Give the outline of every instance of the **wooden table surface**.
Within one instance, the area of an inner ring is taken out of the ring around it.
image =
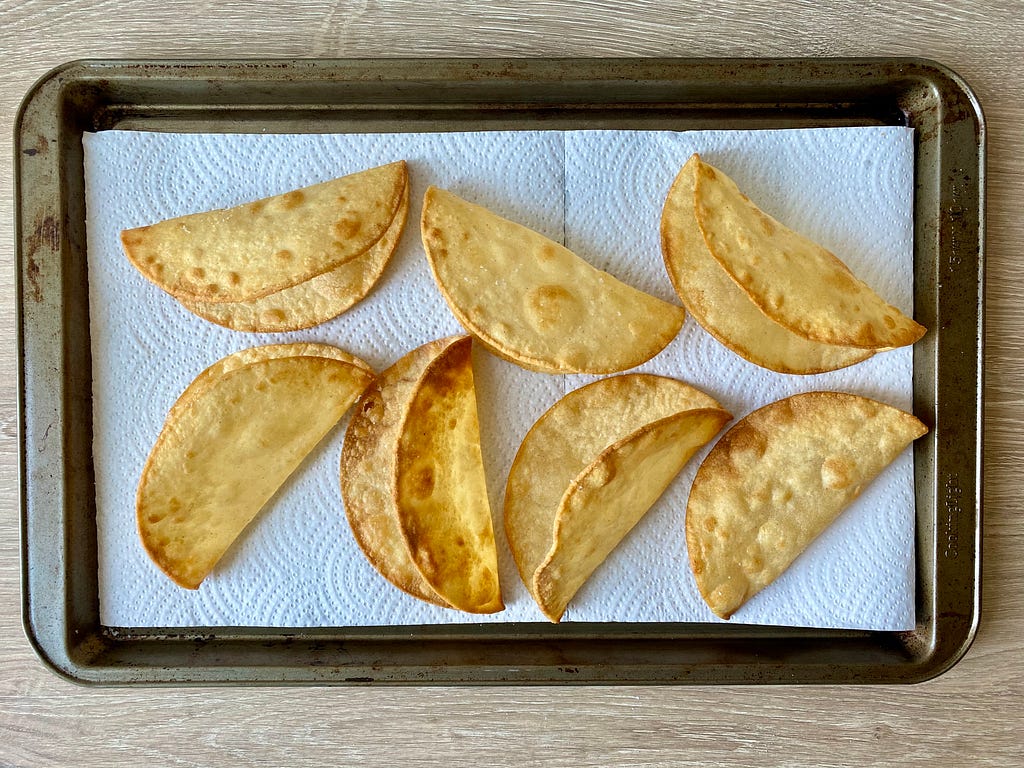
[[[332,763],[346,765],[724,765],[1024,765],[1024,520],[1021,509],[1023,450],[1024,293],[1020,277],[1024,251],[1024,6],[1013,0],[778,0],[692,0],[686,3],[594,2],[359,0],[341,3],[307,0],[260,4],[235,0],[0,0],[0,353],[0,766],[231,765],[269,766]],[[76,687],[52,675],[36,660],[21,628],[19,559],[12,165],[13,118],[25,90],[51,67],[76,58],[379,56],[804,56],[905,55],[933,58],[957,70],[974,87],[986,111],[989,134],[983,619],[977,639],[964,661],[932,682],[910,687],[446,688],[95,689]]]

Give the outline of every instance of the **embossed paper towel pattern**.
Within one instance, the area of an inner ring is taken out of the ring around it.
[[[504,481],[519,442],[534,420],[563,393],[593,377],[532,374],[477,350],[475,359],[481,422],[507,611],[493,616],[469,616],[423,604],[393,589],[366,563],[347,528],[336,482],[344,420],[317,449],[256,520],[197,593],[178,589],[159,574],[137,543],[133,499],[139,472],[170,405],[198,372],[227,353],[260,343],[313,339],[342,346],[381,369],[418,344],[460,330],[431,281],[418,238],[420,203],[427,184],[440,185],[554,238],[624,281],[667,300],[676,301],[661,262],[657,231],[661,203],[675,173],[693,150],[730,173],[751,197],[771,213],[836,251],[881,294],[905,311],[912,310],[912,134],[903,128],[860,128],[764,132],[515,132],[355,135],[188,135],[111,131],[85,136],[101,619],[109,626],[345,626],[542,620],[516,574],[499,523]],[[269,335],[241,334],[204,322],[140,277],[125,260],[117,239],[119,230],[190,212],[231,205],[402,158],[410,162],[410,222],[387,272],[367,299],[339,318],[307,331]],[[773,587],[748,606],[744,621],[899,630],[913,625],[913,465],[904,455]],[[682,527],[686,495],[701,453],[577,596],[565,621],[712,621],[688,574]],[[775,375],[735,357],[688,319],[678,339],[641,369],[675,376],[704,389],[739,416],[768,401],[807,389],[842,389],[910,407],[911,350],[888,352],[851,369],[806,378]]]

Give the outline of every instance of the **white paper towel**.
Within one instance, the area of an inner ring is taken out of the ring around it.
[[[655,132],[613,131],[350,135],[200,135],[110,131],[85,136],[101,623],[110,626],[319,626],[410,625],[544,620],[519,579],[504,537],[501,518],[505,477],[520,441],[534,421],[561,395],[595,377],[532,374],[477,349],[474,359],[484,449],[506,611],[492,616],[472,616],[423,604],[392,587],[365,561],[347,526],[338,488],[338,464],[345,419],[311,455],[195,593],[178,588],[152,565],[138,541],[133,500],[141,469],[171,404],[199,371],[226,354],[256,344],[309,340],[337,344],[383,369],[415,345],[461,330],[433,285],[420,243],[417,222],[426,185],[442,186],[552,237],[627,283],[675,302],[657,244],[660,209],[671,181],[693,150],[731,175],[745,192],[770,213],[837,252],[857,274],[903,311],[912,311],[912,207],[913,135],[909,129],[885,127],[743,132]],[[125,259],[118,241],[119,231],[181,214],[244,202],[402,158],[409,162],[412,187],[409,224],[386,274],[368,298],[340,317],[313,329],[285,334],[243,334],[202,321],[143,279]],[[908,451],[771,587],[742,608],[732,622],[900,630],[914,625],[914,520],[912,459]],[[575,597],[563,621],[715,621],[696,591],[688,566],[683,530],[686,495],[704,451],[694,458],[664,496]],[[639,368],[684,379],[719,399],[736,417],[792,393],[827,388],[864,394],[903,408],[911,407],[911,350],[895,350],[844,370],[805,378],[771,373],[736,357],[690,320],[665,352]]]

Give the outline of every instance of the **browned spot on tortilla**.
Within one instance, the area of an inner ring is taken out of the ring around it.
[[[705,163],[701,163],[698,167],[698,172],[702,175],[709,180],[715,180],[717,176],[714,169],[710,166]]]
[[[143,240],[142,233],[149,229],[148,225],[134,229],[122,232],[121,236],[122,244],[127,247],[132,247],[137,245]]]
[[[362,223],[359,219],[347,217],[337,221],[334,226],[334,233],[336,237],[342,240],[353,237],[362,229]]]
[[[417,471],[413,478],[413,483],[412,492],[416,498],[426,498],[432,495],[435,483],[433,466],[424,466]]]
[[[282,203],[285,209],[292,209],[302,205],[305,199],[304,193],[300,190],[294,190],[284,194],[282,198]]]
[[[761,458],[767,450],[767,438],[761,430],[741,422],[722,440],[727,440],[728,454],[735,464],[737,459],[745,458],[747,463]]]
[[[282,309],[269,309],[261,313],[260,318],[263,325],[271,325],[283,323],[287,320],[287,315]]]
[[[559,285],[541,285],[528,292],[525,297],[525,314],[537,328],[547,328],[552,327],[559,323],[570,324],[580,311],[579,302],[571,292]]]
[[[853,474],[856,468],[853,463],[838,457],[829,457],[824,460],[821,469],[822,484],[826,489],[839,490],[846,488],[852,483]]]

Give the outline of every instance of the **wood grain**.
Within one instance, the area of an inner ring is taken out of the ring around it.
[[[476,0],[327,2],[300,0],[262,4],[193,0],[0,0],[0,294],[4,307],[0,331],[0,766],[222,765],[489,765],[508,764],[664,766],[1024,765],[1020,733],[1024,723],[1024,519],[1021,515],[1024,413],[1024,289],[1019,275],[1024,217],[1024,28],[1020,3],[1010,0],[887,0],[856,3],[845,0],[694,0],[689,3]],[[32,82],[58,63],[88,57],[424,56],[779,56],[912,55],[936,59],[954,68],[976,89],[988,117],[988,179],[984,602],[981,632],[965,660],[935,681],[910,687],[642,688],[430,688],[420,689],[230,688],[92,689],[73,686],[49,673],[35,658],[20,626],[11,132],[18,103]]]

